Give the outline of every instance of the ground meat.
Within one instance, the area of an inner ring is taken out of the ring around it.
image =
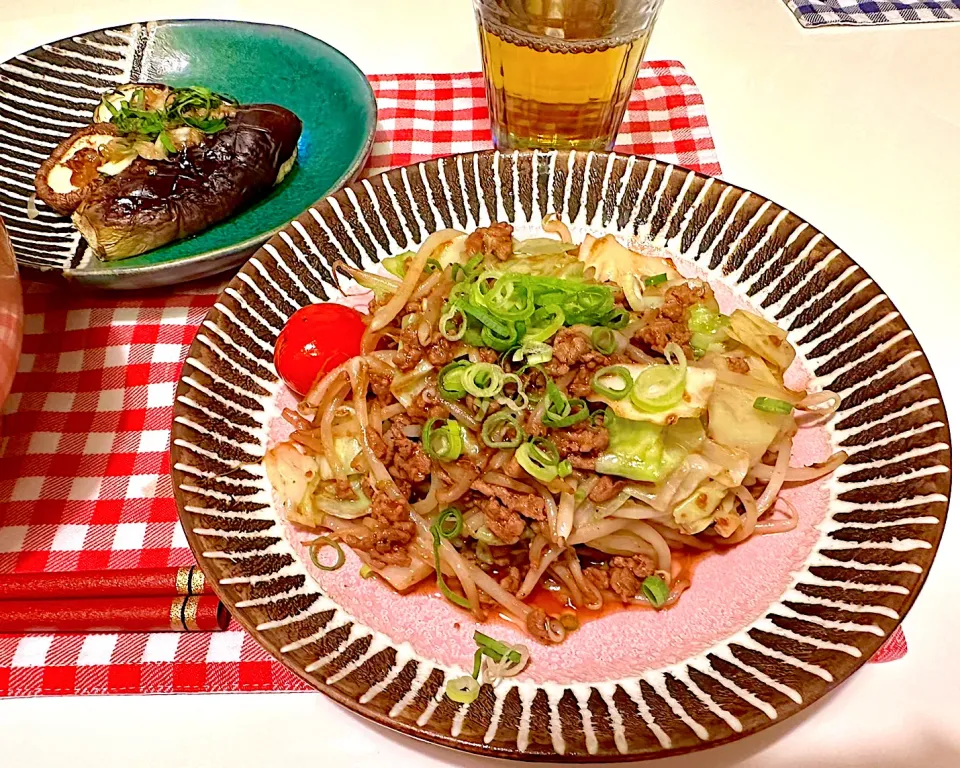
[[[547,623],[548,619],[545,611],[539,607],[534,607],[527,616],[526,623],[527,631],[536,639],[543,643],[548,644],[552,642],[547,631]]]
[[[596,472],[597,457],[585,457],[574,455],[567,456],[567,459],[573,468],[582,470]]]
[[[432,418],[439,418],[441,419],[449,417],[449,411],[433,387],[427,387],[416,396],[411,404],[407,409],[407,414],[417,421],[425,423]]]
[[[654,562],[650,557],[643,555],[634,555],[629,557],[616,556],[611,559],[609,576],[610,588],[622,598],[625,602],[640,595],[643,580],[654,573]]]
[[[412,326],[401,330],[399,336],[400,346],[396,361],[397,367],[404,371],[412,370],[420,361],[423,357],[424,351],[420,344],[416,328]]]
[[[441,367],[452,361],[455,357],[457,345],[442,337],[440,337],[430,345],[426,353],[428,361],[434,366]]]
[[[376,491],[371,499],[371,513],[363,523],[373,532],[373,536],[362,536],[348,535],[343,539],[347,545],[367,553],[374,564],[380,566],[392,564],[404,566],[410,564],[410,556],[407,549],[416,536],[416,526],[409,518],[409,512],[406,505],[393,499],[382,491]]]
[[[585,422],[566,429],[552,431],[551,438],[555,443],[562,458],[566,458],[574,454],[589,454],[594,455],[606,449],[609,444],[609,435],[607,429],[602,426],[592,426]]]
[[[585,398],[595,394],[592,386],[592,382],[595,371],[587,368],[579,368],[576,373],[568,388],[568,392],[571,396],[576,397]]]
[[[626,481],[615,481],[607,476],[602,476],[598,482],[589,493],[588,498],[595,503],[602,503],[610,500],[617,496],[626,485]]]
[[[473,256],[477,254],[491,255],[501,261],[507,260],[513,256],[512,225],[502,222],[497,222],[488,227],[480,227],[468,236],[465,242],[465,251],[468,256]]]
[[[725,358],[728,369],[732,372],[745,375],[750,373],[750,368],[745,358],[737,356]]]
[[[544,499],[536,494],[527,494],[514,491],[501,486],[491,484],[478,479],[472,486],[473,490],[490,497],[498,499],[504,506],[528,519],[542,521],[546,519],[546,508]]]
[[[600,590],[605,590],[609,589],[610,579],[608,571],[600,567],[592,566],[583,569],[583,574],[586,580]]]
[[[505,575],[500,579],[499,583],[501,587],[511,594],[516,594],[520,587],[522,582],[520,571],[517,567],[511,566]]]
[[[682,347],[689,354],[693,354],[689,344],[691,336],[686,320],[686,311],[690,307],[712,298],[712,293],[708,287],[702,284],[691,286],[684,282],[666,289],[663,303],[650,323],[637,331],[633,338],[643,346],[662,354],[666,344],[673,342]]]
[[[641,347],[645,347],[652,351],[662,354],[666,346],[671,342],[679,345],[685,352],[689,352],[691,335],[686,323],[678,323],[658,316],[647,325],[638,330],[634,335],[632,340],[639,343]]]
[[[352,501],[357,499],[356,494],[350,482],[343,478],[335,479],[335,494],[336,498],[341,500]]]
[[[515,511],[510,510],[493,497],[479,502],[479,507],[483,513],[488,528],[498,539],[506,544],[516,544],[522,535],[526,525],[522,517]]]
[[[382,460],[391,475],[401,489],[409,491],[410,484],[422,482],[430,475],[431,461],[419,444],[413,441],[404,434],[403,429],[413,422],[406,416],[400,415],[392,420],[389,428],[383,437],[386,447]]]
[[[572,369],[578,367],[586,367],[592,370],[607,365],[607,357],[595,350],[591,342],[580,332],[565,328],[557,333],[552,343],[553,349],[553,358],[543,366],[547,374],[555,378],[565,375]]]
[[[478,362],[482,362],[486,363],[495,364],[499,363],[499,355],[494,349],[486,347],[478,347],[476,350],[476,355]]]
[[[369,378],[371,388],[376,396],[378,401],[383,405],[389,405],[395,400],[390,390],[392,380],[389,376],[372,372]]]

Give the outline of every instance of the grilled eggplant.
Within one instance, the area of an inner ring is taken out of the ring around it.
[[[125,85],[106,95],[94,113],[95,123],[79,130],[62,142],[41,166],[34,181],[38,197],[62,215],[70,215],[93,251],[105,260],[126,259],[199,232],[227,218],[262,198],[294,165],[302,124],[295,114],[283,107],[267,104],[238,106],[235,101],[200,87],[173,89],[160,84]]]
[[[73,214],[73,221],[93,250],[105,260],[120,259],[143,253],[178,239],[195,234],[227,218],[261,198],[281,179],[294,163],[301,127],[300,120],[290,111],[275,105],[251,105],[239,108],[225,129],[163,161],[135,160],[125,172],[104,180],[84,200]]]

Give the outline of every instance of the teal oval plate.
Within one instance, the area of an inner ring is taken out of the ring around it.
[[[104,288],[129,289],[171,284],[210,275],[240,265],[259,245],[312,204],[357,177],[372,147],[376,123],[376,101],[368,80],[350,59],[321,40],[287,27],[235,21],[177,20],[148,22],[90,32],[37,48],[0,64],[0,215],[6,222],[17,259],[22,266],[61,271],[70,279]],[[27,211],[33,192],[32,178],[43,159],[65,137],[88,122],[101,94],[125,82],[161,82],[175,86],[202,85],[231,95],[245,103],[275,103],[293,110],[303,122],[297,165],[267,198],[200,234],[127,260],[104,262],[90,252],[70,222],[37,201],[35,211]]]

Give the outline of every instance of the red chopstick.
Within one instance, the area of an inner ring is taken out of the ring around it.
[[[202,570],[195,566],[116,570],[83,571],[52,573],[8,574],[0,576],[0,600],[42,600],[49,599],[166,596],[185,595],[189,596],[212,594],[212,587],[206,583]]]

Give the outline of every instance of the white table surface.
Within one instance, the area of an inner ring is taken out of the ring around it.
[[[907,318],[935,368],[953,423],[960,424],[960,365],[956,354],[960,279],[960,24],[932,24],[809,31],[802,29],[780,0],[667,0],[647,56],[682,60],[701,87],[726,179],[772,197],[822,229],[871,273]],[[0,701],[0,765],[20,768],[48,766],[192,766],[271,767],[304,761],[314,764],[406,768],[448,765],[491,768],[495,762],[425,745],[367,723],[317,694],[208,694],[185,696],[74,697]],[[652,768],[860,768],[943,768],[960,766],[960,647],[960,525],[955,512],[929,580],[904,624],[911,650],[904,660],[865,667],[825,700],[756,736],[697,755],[649,763]],[[368,74],[404,71],[445,72],[480,68],[470,0],[205,0],[204,4],[174,0],[151,6],[116,0],[0,0],[0,60],[51,40],[156,14],[171,18],[219,17],[273,22],[302,28],[343,50]]]

